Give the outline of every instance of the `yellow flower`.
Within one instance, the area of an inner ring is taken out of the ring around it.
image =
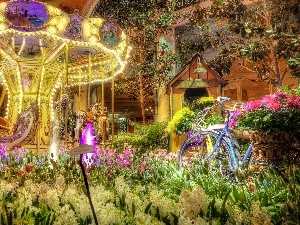
[[[196,103],[199,105],[207,105],[215,103],[214,102],[214,98],[212,97],[202,97],[198,99]]]
[[[178,125],[184,122],[184,118],[192,118],[194,116],[194,112],[192,111],[187,107],[183,107],[183,108],[176,112],[172,119],[168,124],[166,130],[166,131],[170,133],[175,132],[186,132],[184,131],[178,131],[177,129]]]

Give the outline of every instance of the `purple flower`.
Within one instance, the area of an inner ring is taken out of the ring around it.
[[[123,158],[120,156],[117,157],[117,162],[120,164],[124,163],[123,162]]]
[[[7,147],[1,144],[0,145],[0,160],[6,160],[7,156]]]

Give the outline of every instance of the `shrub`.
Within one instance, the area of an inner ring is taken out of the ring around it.
[[[139,148],[142,152],[155,150],[156,149],[163,149],[168,148],[168,136],[166,132],[165,133],[166,123],[158,122],[157,122],[147,125],[142,125],[135,123],[134,124],[136,128],[136,129],[135,133],[122,133],[118,134],[118,135],[114,142],[114,147],[119,151],[124,149],[125,145],[123,144],[132,146],[134,148]]]

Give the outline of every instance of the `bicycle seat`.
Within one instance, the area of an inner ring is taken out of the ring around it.
[[[205,130],[209,131],[216,130],[223,130],[225,126],[225,124],[216,124],[208,126]]]

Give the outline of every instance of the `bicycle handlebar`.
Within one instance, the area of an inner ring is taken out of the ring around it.
[[[226,97],[218,96],[216,100],[219,102],[223,102],[222,103],[224,102],[228,102],[232,100],[228,97]]]
[[[232,100],[228,97],[219,96],[216,98],[216,102],[213,106],[204,108],[201,112],[202,112],[202,116],[201,119],[203,119],[207,114],[210,111],[215,107],[218,106],[222,109],[221,110],[227,114],[227,116],[230,116],[230,113],[240,107],[242,108],[243,104],[244,103],[239,102],[235,103],[232,109],[230,110],[226,109],[223,103],[231,101]]]

